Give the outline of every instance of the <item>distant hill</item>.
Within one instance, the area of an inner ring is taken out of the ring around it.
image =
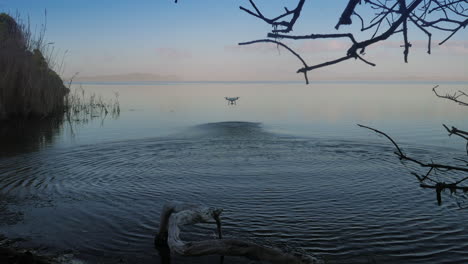
[[[181,79],[180,77],[173,75],[160,75],[156,74],[136,73],[130,73],[128,74],[109,75],[87,76],[78,76],[73,79],[73,82],[129,82],[150,81],[180,81]]]

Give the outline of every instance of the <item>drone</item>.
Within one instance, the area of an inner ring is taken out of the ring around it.
[[[226,97],[224,98],[228,101],[228,105],[236,105],[236,101],[241,97]]]

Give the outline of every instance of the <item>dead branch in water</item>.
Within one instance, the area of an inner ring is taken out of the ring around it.
[[[468,102],[460,100],[460,96],[462,98],[466,97],[468,100],[468,96],[465,92],[461,91],[456,92],[453,94],[440,95],[436,90],[439,86],[440,85],[436,85],[432,90],[437,97],[446,99],[457,103],[461,105],[468,106]],[[468,134],[468,133],[464,132],[466,133],[467,136]]]
[[[468,131],[461,130],[455,127],[447,128],[449,127],[444,124],[443,123],[444,128],[448,131],[449,135],[449,136],[454,135],[456,135],[466,140],[467,140],[466,145],[466,151],[468,156]],[[468,165],[468,161],[462,160],[462,161],[467,163]]]
[[[455,166],[431,162],[424,162],[409,156],[405,154],[396,142],[387,134],[377,129],[362,125],[358,124],[359,127],[365,128],[373,131],[387,138],[395,147],[397,151],[393,152],[399,157],[400,160],[404,160],[412,162],[421,166],[425,168],[429,168],[428,172],[424,175],[419,175],[413,172],[412,174],[417,178],[420,183],[420,187],[435,189],[436,191],[438,204],[440,205],[442,201],[441,198],[441,192],[446,189],[450,190],[453,193],[459,190],[466,192],[468,191],[468,186],[461,186],[459,185],[468,180],[468,177],[465,177],[459,180],[448,183],[439,181],[431,177],[431,173],[435,171],[453,171],[468,172],[468,163],[465,167],[459,166]],[[445,128],[450,131],[444,124]]]
[[[305,264],[320,263],[319,259],[311,256],[286,253],[277,248],[264,246],[249,242],[236,239],[223,239],[221,232],[221,222],[219,217],[223,209],[207,207],[193,204],[171,202],[165,205],[162,209],[159,230],[154,241],[157,247],[169,246],[170,251],[174,252],[183,256],[197,256],[210,255],[233,256],[242,256],[254,260],[265,261],[274,264]],[[213,220],[217,221],[218,239],[211,239],[207,240],[186,242],[180,239],[180,226],[184,225],[200,223],[207,223]]]

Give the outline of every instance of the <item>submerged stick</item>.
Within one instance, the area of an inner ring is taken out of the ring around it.
[[[159,230],[155,240],[156,246],[168,246],[171,251],[183,256],[196,256],[211,255],[234,256],[242,256],[254,260],[265,261],[274,264],[307,264],[320,263],[319,259],[312,256],[286,253],[277,248],[264,246],[251,242],[244,241],[236,239],[222,239],[221,222],[219,216],[223,210],[218,208],[213,208],[191,204],[173,203],[167,203],[163,208],[161,215],[161,220]],[[183,225],[208,222],[214,219],[216,221],[218,234],[218,239],[212,239],[200,241],[185,242],[180,239],[180,226]]]

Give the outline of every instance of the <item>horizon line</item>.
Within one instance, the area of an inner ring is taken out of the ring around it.
[[[166,80],[152,81],[144,80],[138,81],[133,80],[129,81],[75,81],[71,84],[141,84],[176,83],[219,83],[296,83],[300,84],[301,83],[305,84],[305,81],[301,80],[173,80],[175,81]],[[428,83],[432,83],[436,85],[440,83],[445,84],[468,84],[468,80],[456,80],[452,81],[448,80],[387,80],[384,79],[380,80],[377,79],[373,80],[359,80],[353,79],[349,80],[341,79],[336,80],[310,80],[309,83],[347,83],[345,82],[354,83]]]

